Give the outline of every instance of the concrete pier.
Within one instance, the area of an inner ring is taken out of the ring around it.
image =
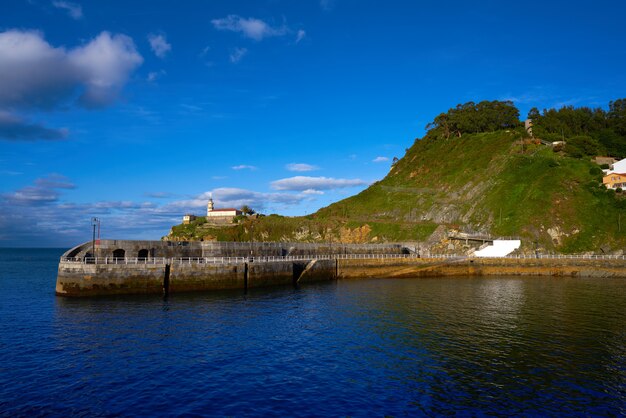
[[[473,258],[461,256],[418,257],[414,254],[405,254],[401,247],[394,245],[372,246],[372,254],[363,253],[368,246],[338,247],[345,253],[313,254],[316,245],[324,248],[323,244],[307,244],[298,249],[301,244],[263,243],[255,248],[256,256],[239,257],[197,256],[207,251],[215,255],[218,244],[203,248],[202,243],[188,243],[182,246],[166,244],[159,247],[155,242],[141,241],[111,241],[109,245],[94,252],[100,257],[91,257],[89,242],[68,251],[59,263],[56,290],[57,295],[74,297],[121,294],[152,294],[251,288],[282,285],[296,285],[318,281],[328,281],[337,279],[507,275],[532,276],[626,277],[626,256],[586,256],[570,257],[556,256],[508,258]],[[227,254],[249,251],[249,247],[240,243],[219,243]],[[122,251],[136,252],[146,257],[117,257]],[[276,256],[287,252],[297,255]]]
[[[310,282],[336,280],[336,260],[284,260],[255,262],[252,258],[248,261],[227,260],[223,262],[207,263],[196,260],[188,262],[178,260],[164,259],[152,264],[145,261],[115,260],[117,264],[93,264],[77,261],[62,260],[59,265],[56,286],[56,294],[62,296],[87,296],[125,294],[152,294],[234,289],[244,289],[283,285],[293,285]]]

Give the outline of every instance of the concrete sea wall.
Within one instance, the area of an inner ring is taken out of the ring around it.
[[[63,296],[90,296],[124,294],[152,294],[234,289],[243,289],[282,285],[294,285],[299,283],[334,280],[336,276],[336,260],[304,260],[295,261],[243,262],[221,263],[178,262],[155,264],[144,263],[132,264],[91,264],[73,261],[61,261],[59,265],[56,286],[56,294]]]
[[[56,286],[56,294],[66,296],[90,296],[124,294],[148,294],[161,293],[163,289],[163,283],[166,265],[126,265],[88,264],[65,262],[61,261],[59,265]]]
[[[498,275],[521,276],[548,276],[561,277],[566,276],[577,277],[626,277],[626,259],[569,259],[499,258],[484,259],[480,258],[453,259],[423,258],[400,258],[396,259],[367,259],[363,260],[347,259],[337,259],[337,278],[351,279],[358,278],[393,278],[416,277],[459,276],[481,276]]]

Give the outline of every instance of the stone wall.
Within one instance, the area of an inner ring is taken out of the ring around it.
[[[460,276],[498,275],[542,276],[617,277],[626,277],[626,260],[561,259],[521,259],[505,258],[448,260],[422,258],[418,259],[391,259],[337,260],[337,278],[377,278]]]
[[[245,278],[246,264],[245,262],[233,264],[172,264],[170,270],[169,289],[169,293],[176,293],[194,291],[214,290],[237,289],[245,289],[246,276]]]
[[[303,267],[299,266],[301,262],[286,261],[264,262],[246,262],[223,264],[189,263],[155,264],[86,264],[75,262],[60,262],[58,272],[56,287],[56,294],[62,296],[89,296],[123,294],[154,294],[233,289],[244,289],[281,285],[294,285],[306,271],[305,281],[334,280],[335,260],[318,261],[305,261]]]
[[[61,262],[59,265],[56,286],[56,294],[64,296],[89,296],[123,294],[150,294],[162,292],[165,269],[165,265],[122,265],[88,264]]]

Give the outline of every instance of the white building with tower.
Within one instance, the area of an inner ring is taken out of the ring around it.
[[[206,220],[210,223],[223,224],[232,223],[235,216],[243,215],[243,211],[233,208],[223,208],[217,209],[213,206],[215,205],[211,196],[207,205]],[[197,216],[190,214],[185,214],[183,217],[183,224],[189,224],[195,220]]]
[[[227,218],[231,219],[236,216],[242,215],[242,213],[239,209],[231,208],[214,209],[214,203],[212,198],[210,198],[207,207],[207,220],[217,220],[217,218]]]

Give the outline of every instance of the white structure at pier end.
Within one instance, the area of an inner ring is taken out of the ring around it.
[[[494,240],[492,245],[490,245],[480,250],[474,251],[474,256],[479,257],[504,257],[508,255],[520,247],[522,241],[518,240]]]

